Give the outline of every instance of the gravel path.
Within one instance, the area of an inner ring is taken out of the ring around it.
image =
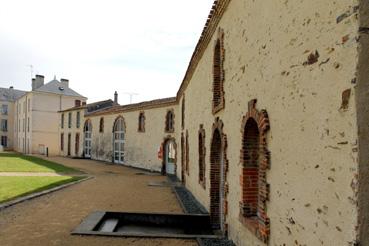
[[[28,201],[19,204],[0,211],[0,246],[15,245],[20,246],[25,245],[29,246],[50,245],[87,245],[91,246],[106,245],[112,246],[119,245],[156,245],[160,246],[171,245],[181,246],[188,245],[197,245],[196,240],[162,239],[118,238],[87,236],[73,236],[69,234],[89,213],[99,210],[137,212],[165,212],[182,213],[182,210],[173,193],[169,187],[151,187],[146,184],[150,182],[162,182],[166,180],[164,176],[142,175],[136,175],[138,170],[120,166],[106,164],[98,161],[69,159],[59,157],[49,158],[49,159],[67,166],[73,167],[81,170],[95,178],[47,195]]]
[[[185,187],[181,186],[176,186],[175,188],[174,186],[174,190],[177,194],[177,197],[186,213],[195,214],[208,214],[208,212],[206,210],[196,199]]]

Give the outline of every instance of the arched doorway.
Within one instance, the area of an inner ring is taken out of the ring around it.
[[[215,229],[219,229],[223,231],[224,213],[222,204],[224,200],[224,194],[223,190],[224,184],[223,165],[224,165],[222,137],[219,129],[215,129],[213,132],[212,140],[211,144],[210,163],[210,212],[212,227]]]
[[[87,158],[91,158],[91,154],[92,138],[92,125],[90,120],[88,120],[85,122],[84,129],[84,157]]]
[[[123,164],[124,162],[124,153],[125,133],[125,127],[124,120],[121,116],[115,120],[115,122],[113,128],[113,152],[114,154],[113,159],[114,163]]]
[[[173,138],[169,138],[164,141],[164,146],[163,144],[164,149],[163,162],[163,170],[164,174],[173,175],[177,174],[176,173],[176,144],[174,139]]]

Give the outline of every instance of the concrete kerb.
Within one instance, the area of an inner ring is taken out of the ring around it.
[[[33,199],[41,196],[46,195],[51,193],[68,187],[74,185],[88,180],[94,178],[94,176],[86,176],[88,177],[78,180],[68,183],[49,189],[31,194],[29,195],[23,196],[7,202],[0,204],[0,211],[8,207],[15,205],[19,203]]]

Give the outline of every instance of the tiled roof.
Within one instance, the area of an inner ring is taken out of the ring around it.
[[[76,106],[59,111],[60,112],[66,112],[70,111],[83,109],[96,108],[96,109],[91,110],[94,112],[103,110],[107,108],[106,105],[108,104],[112,104],[108,108],[110,108],[115,105],[114,104],[113,100],[109,99],[107,100],[106,100],[90,103],[86,105]],[[103,108],[99,108],[100,104]],[[120,105],[116,105],[114,106],[118,106]]]
[[[148,101],[138,103],[119,106],[115,106],[104,110],[104,109],[97,112],[92,112],[88,114],[85,115],[87,116],[93,116],[107,114],[111,114],[125,112],[137,110],[142,109],[147,109],[165,106],[168,105],[172,105],[176,103],[176,97],[171,97],[169,98],[165,98]]]

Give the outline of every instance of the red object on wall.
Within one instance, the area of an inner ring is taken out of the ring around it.
[[[162,159],[163,157],[163,145],[160,145],[158,152],[158,159]]]

